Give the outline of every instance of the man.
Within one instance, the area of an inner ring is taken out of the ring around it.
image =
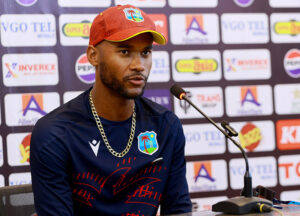
[[[165,38],[155,30],[155,26],[147,14],[135,7],[130,5],[112,7],[99,14],[94,20],[91,29],[89,46],[86,51],[89,62],[96,68],[96,78],[94,86],[74,99],[58,108],[39,120],[34,129],[31,140],[31,153],[30,157],[33,189],[37,214],[41,216],[48,215],[125,215],[155,215],[160,205],[162,214],[180,213],[192,211],[185,174],[184,144],[185,140],[179,119],[171,112],[157,104],[140,96],[142,96],[151,67],[152,58],[151,54],[153,41],[165,45]]]

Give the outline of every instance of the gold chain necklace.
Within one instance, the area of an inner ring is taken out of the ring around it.
[[[93,91],[90,91],[89,95],[89,99],[91,107],[91,110],[92,112],[98,128],[102,137],[103,140],[108,150],[112,155],[120,158],[125,156],[127,154],[131,147],[133,140],[135,132],[136,120],[136,115],[135,108],[134,106],[132,118],[132,123],[130,135],[127,145],[124,150],[120,153],[116,152],[110,145],[108,141],[103,127],[99,117],[97,113],[92,99],[92,95],[91,92]]]

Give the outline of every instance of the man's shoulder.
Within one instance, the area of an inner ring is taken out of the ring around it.
[[[48,136],[52,134],[62,135],[69,126],[86,120],[88,118],[89,114],[87,110],[87,106],[85,102],[86,92],[83,93],[66,103],[58,107],[38,120],[34,128],[33,133],[38,133],[42,135],[46,138]]]
[[[56,121],[69,120],[74,121],[86,113],[87,113],[87,105],[85,101],[85,98],[87,93],[85,92],[84,92],[79,95],[73,99],[64,104],[63,104],[52,111],[43,117],[41,120],[48,121]]]

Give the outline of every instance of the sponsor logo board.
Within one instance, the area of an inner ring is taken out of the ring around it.
[[[209,8],[217,7],[218,3],[218,0],[184,0],[186,1],[178,0],[169,0],[169,5],[172,7],[181,7],[179,8],[186,7],[190,7],[194,8],[198,7]]]
[[[300,202],[300,190],[295,190],[291,191],[283,191],[280,195],[280,200],[291,200],[295,201]]]
[[[271,39],[273,43],[299,43],[300,41],[300,14],[298,13],[274,13],[270,15],[271,31]]]
[[[276,84],[274,88],[275,108],[276,113],[280,115],[295,114],[300,114],[300,88],[299,84]]]
[[[283,64],[284,64],[284,68],[286,72],[290,77],[295,78],[299,78],[300,76],[300,50],[298,49],[291,49],[285,54]]]
[[[219,35],[219,31],[218,14],[170,14],[170,24],[171,42],[174,44],[218,44],[220,40]]]
[[[212,205],[216,203],[227,199],[227,197],[225,196],[220,196],[216,197],[212,197],[202,198],[197,198],[191,199],[193,208],[192,210],[193,212],[203,211],[211,211],[212,209]]]
[[[252,176],[253,183],[252,181],[253,188],[257,186],[258,185],[263,185],[266,187],[273,187],[277,185],[277,168],[276,159],[273,157],[257,157],[253,158],[248,158],[249,162],[249,170]],[[229,171],[230,179],[230,185],[232,189],[239,189],[243,188],[244,184],[245,165],[245,161],[244,158],[237,158],[239,159],[234,159],[230,160],[229,165],[230,173]]]
[[[169,59],[169,55],[167,51],[153,51],[152,54],[152,67],[147,81],[150,83],[155,82],[168,82],[170,79]]]
[[[150,89],[148,90],[146,89],[143,96],[161,105],[170,110],[171,110],[170,95],[170,91],[165,89]]]
[[[290,119],[288,120],[280,120],[276,122],[277,143],[279,149],[282,150],[293,150],[300,149],[300,119]]]
[[[35,54],[29,53],[27,54],[4,54],[2,58],[3,81],[5,86],[29,86],[52,85],[57,85],[59,77],[58,72],[58,61],[56,53],[43,53]]]
[[[65,92],[63,95],[63,103],[67,103],[69,101],[73,99],[82,93],[84,92],[82,91],[67,91],[69,92]]]
[[[29,151],[30,153],[30,147],[31,133],[16,133],[14,134],[8,134],[7,139],[7,146],[8,164],[11,166],[28,166],[30,161],[30,156]]]
[[[278,8],[295,8],[300,7],[300,3],[299,0],[283,0],[285,1],[281,0],[269,0],[269,3],[271,7]]]
[[[284,156],[280,156],[278,160],[279,178],[280,185],[284,186],[295,185],[300,185],[300,155],[286,155]]]
[[[4,177],[3,175],[0,175],[0,187],[1,187],[5,186],[5,182]]]
[[[268,23],[268,16],[263,13],[226,13],[221,16],[222,39],[225,44],[263,44],[269,42]]]
[[[214,117],[219,117],[223,116],[224,111],[223,110],[223,99],[222,90],[220,87],[214,86],[216,87],[202,87],[198,88],[196,87],[188,88],[184,88],[187,93],[187,97],[198,107],[205,113],[209,116]],[[183,119],[190,118],[204,118],[201,114],[185,101],[183,100],[179,100],[176,98],[174,98],[174,110],[176,114],[178,117]]]
[[[271,86],[267,85],[259,85],[255,86],[232,86],[226,87],[225,91],[226,99],[226,111],[228,116],[249,116],[270,115],[273,113],[272,98],[272,91]]]
[[[98,14],[63,14],[59,16],[60,39],[60,41],[61,45],[66,46],[88,46],[89,40],[90,28],[93,20],[96,16]]]
[[[83,0],[85,1],[79,0],[58,0],[58,5],[61,7],[107,7],[111,5],[111,0],[103,0],[99,1],[91,0]]]
[[[220,191],[225,190],[228,188],[227,176],[227,169],[225,160],[213,160],[211,161],[205,161],[187,162],[186,167],[187,169],[186,176],[189,188],[189,192],[193,193],[194,192],[216,191]]]
[[[17,47],[40,46],[52,46],[56,45],[56,29],[55,18],[53,14],[5,14],[1,16],[1,42],[4,47]]]
[[[128,4],[133,5],[137,7],[164,7],[166,4],[166,0],[113,0],[115,1],[115,5],[123,5]]]
[[[247,49],[240,50],[239,48],[234,50],[224,50],[223,54],[224,76],[226,80],[254,80],[269,79],[271,76],[271,59],[269,50],[265,49],[251,49],[245,50]]]
[[[9,186],[18,185],[28,184],[32,184],[31,179],[31,173],[29,172],[25,172],[21,173],[13,173],[9,175]]]
[[[222,75],[221,69],[220,52],[216,50],[203,50],[199,51],[174,51],[172,54],[172,71],[173,79],[176,81],[213,81],[220,80]]]
[[[4,166],[3,165],[3,144],[2,137],[0,134],[0,167]]]
[[[58,93],[54,92],[49,92],[47,93],[43,93],[13,94],[9,94],[5,95],[5,110],[6,122],[7,126],[21,126],[34,125],[38,119],[45,115],[60,105]]]
[[[248,152],[258,152],[273,151],[275,148],[275,138],[274,123],[271,121],[253,121],[251,122],[231,122],[230,124],[232,128],[233,128],[239,133],[237,138],[234,137],[232,138],[237,140],[241,145],[247,153]],[[229,140],[228,145],[229,152],[234,153],[241,153],[239,149],[231,142]]]
[[[224,153],[226,149],[225,140],[225,136],[212,125],[210,124],[191,124],[189,125],[183,125],[183,128],[186,142],[185,147],[185,156],[198,155],[222,154]]]

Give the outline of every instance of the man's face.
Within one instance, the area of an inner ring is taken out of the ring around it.
[[[130,39],[123,42],[114,42],[104,41],[95,47],[100,50],[100,61],[99,63],[100,79],[104,86],[111,90],[111,94],[116,94],[129,99],[135,98],[142,95],[151,69],[152,61],[152,47],[153,39],[151,33],[145,33]]]

